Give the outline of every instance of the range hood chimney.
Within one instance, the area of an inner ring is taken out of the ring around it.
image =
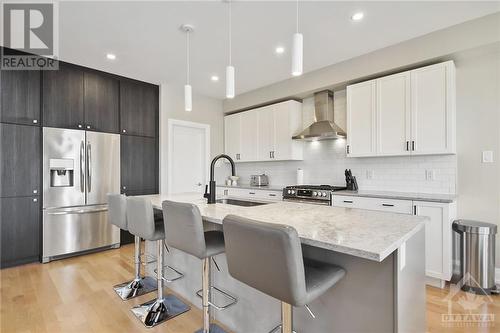
[[[309,141],[326,140],[345,138],[346,134],[334,121],[333,91],[328,90],[314,93],[315,117],[315,122],[297,135],[292,137],[292,139],[297,140]]]

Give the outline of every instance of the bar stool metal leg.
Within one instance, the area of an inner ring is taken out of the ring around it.
[[[211,290],[210,277],[211,271],[210,267],[211,261],[211,257],[203,259],[202,276],[202,292],[201,290],[202,298],[203,326],[203,328],[194,333],[227,333],[221,327],[215,324],[210,323]]]
[[[163,257],[164,253],[163,248],[163,241],[158,239],[157,244],[157,298],[148,302],[142,304],[131,309],[135,316],[147,327],[152,327],[175,317],[189,310],[191,308],[173,295],[168,295],[164,297],[163,292],[164,283],[163,272]]]
[[[135,236],[135,250],[134,254],[135,264],[135,275],[134,280],[117,285],[113,287],[115,291],[122,300],[128,300],[151,292],[156,289],[156,284],[153,278],[146,276],[141,278],[141,248],[140,250],[141,242],[140,237]]]
[[[288,304],[289,303],[282,302],[281,305],[282,329],[282,333],[292,333],[293,327],[293,312],[292,305]]]

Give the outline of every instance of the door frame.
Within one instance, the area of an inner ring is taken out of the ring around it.
[[[173,140],[174,130],[173,132],[175,126],[180,126],[204,130],[205,134],[205,172],[205,178],[207,182],[209,175],[210,151],[210,125],[208,124],[200,123],[169,118],[168,121],[168,142],[167,165],[167,193],[172,193],[172,183],[173,175],[172,173],[173,169],[171,156],[173,156]]]

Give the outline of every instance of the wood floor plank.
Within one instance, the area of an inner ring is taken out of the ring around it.
[[[201,311],[192,305],[192,310],[152,329],[147,329],[135,318],[130,309],[134,306],[153,299],[155,294],[151,293],[126,302],[122,301],[115,293],[111,286],[132,279],[134,270],[133,255],[134,248],[132,244],[116,249],[53,262],[46,264],[31,264],[0,270],[0,333],[22,332],[31,333],[102,333],[106,332],[191,333],[200,328],[202,321]],[[493,333],[500,332],[500,296],[477,296],[448,288],[442,289],[427,286],[427,333]],[[458,322],[448,326],[444,319],[449,312],[456,315],[475,314],[491,315],[492,322],[468,323]]]

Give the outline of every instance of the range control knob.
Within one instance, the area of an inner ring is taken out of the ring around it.
[[[287,193],[290,194],[291,194],[291,190],[287,190]]]
[[[322,194],[323,197],[326,197],[327,195],[326,191],[325,193],[324,191]]]
[[[291,194],[295,194],[295,190],[291,190]]]
[[[313,194],[313,196],[317,196],[318,194],[318,193],[314,191]]]

